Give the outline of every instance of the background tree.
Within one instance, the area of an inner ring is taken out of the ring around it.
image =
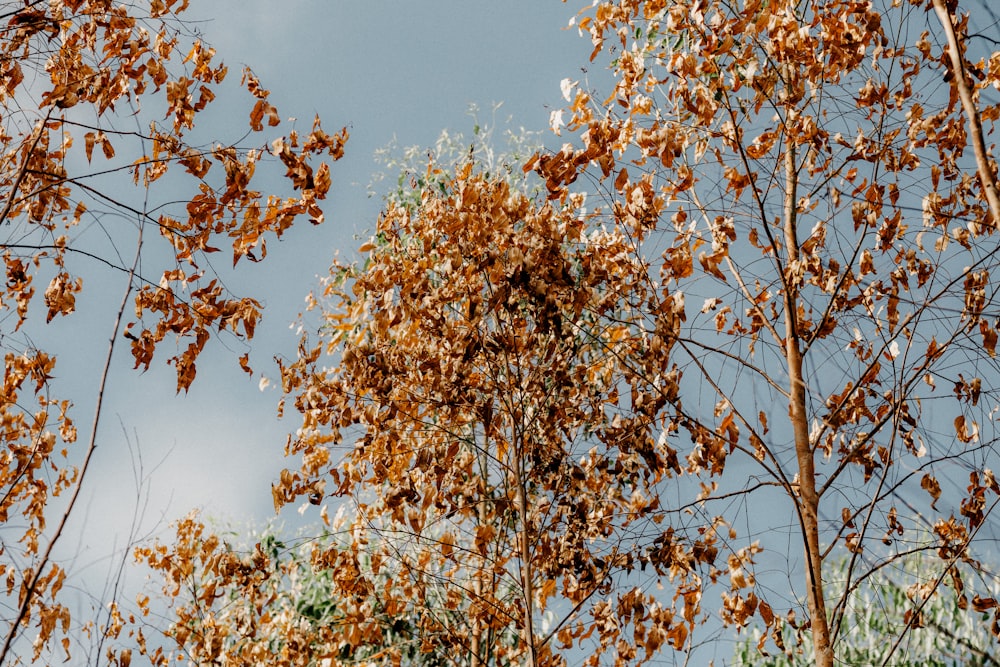
[[[228,73],[211,48],[177,19],[189,3],[177,0],[121,5],[95,0],[0,2],[0,102],[3,106],[0,134],[0,247],[5,273],[0,302],[5,369],[0,402],[0,517],[6,534],[0,552],[5,635],[0,664],[36,659],[58,638],[68,657],[71,616],[60,595],[68,574],[53,559],[53,550],[69,521],[97,441],[101,406],[114,347],[121,333],[130,341],[136,369],[148,369],[161,342],[178,346],[168,361],[176,370],[178,391],[188,389],[196,374],[196,361],[215,333],[226,331],[239,338],[251,338],[262,311],[258,300],[232,293],[207,258],[225,244],[231,245],[233,262],[264,259],[267,235],[279,236],[299,217],[322,221],[320,205],[331,183],[328,164],[313,164],[316,156],[341,157],[346,133],[326,135],[317,121],[304,137],[292,130],[269,144],[257,136],[281,121],[268,93],[248,69],[241,80],[251,99],[246,136],[208,140],[196,129]],[[97,387],[93,417],[79,449],[71,399],[53,390],[60,330],[73,337],[77,354],[81,340],[70,317],[91,278],[108,304],[110,341]],[[83,624],[98,634],[120,630],[120,616],[114,608],[101,629],[94,618]],[[257,185],[269,162],[281,169],[271,195]],[[30,652],[17,640],[29,626],[38,630]],[[102,267],[121,277],[120,291],[105,283]],[[128,300],[135,312],[122,330]],[[246,354],[239,362],[249,371]]]
[[[413,211],[418,208],[426,191],[446,195],[450,183],[465,164],[470,162],[486,177],[504,180],[514,189],[530,197],[540,194],[544,186],[535,174],[522,168],[530,157],[543,148],[541,131],[530,131],[523,127],[511,127],[512,118],[497,117],[503,107],[503,102],[495,102],[489,110],[488,116],[484,116],[478,105],[470,104],[466,112],[472,123],[471,135],[444,128],[432,146],[411,145],[401,148],[395,140],[375,151],[375,159],[380,168],[373,176],[368,186],[369,197],[378,197],[385,205],[394,204]]]
[[[982,627],[984,619],[961,608],[957,600],[940,595],[932,597],[921,611],[921,624],[907,630],[904,645],[890,657],[893,646],[884,640],[902,632],[908,626],[903,616],[913,607],[907,592],[912,585],[925,585],[938,577],[940,570],[935,558],[918,554],[901,560],[887,571],[853,586],[845,607],[844,624],[851,630],[841,643],[838,659],[849,665],[881,665],[885,663],[892,667],[986,667],[1000,664],[995,638]],[[813,664],[813,648],[810,636],[796,637],[789,627],[784,637],[785,651],[762,655],[758,645],[767,641],[759,631],[738,645],[731,663],[734,667],[765,665],[772,667],[788,667]],[[830,565],[827,571],[826,585],[836,597],[847,574],[848,560],[844,559]],[[1000,580],[974,582],[969,593],[980,599],[996,598],[1000,593]]]

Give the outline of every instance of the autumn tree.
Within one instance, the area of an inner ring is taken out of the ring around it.
[[[188,30],[178,16],[189,6],[186,0],[120,4],[95,0],[0,2],[0,224],[0,249],[6,274],[0,295],[0,336],[6,361],[0,406],[0,515],[5,535],[0,551],[0,580],[4,581],[2,664],[30,662],[59,644],[69,660],[71,613],[60,594],[69,576],[52,554],[69,521],[100,434],[101,407],[115,345],[130,344],[136,370],[149,369],[157,353],[176,369],[178,391],[187,389],[195,377],[197,359],[219,333],[250,339],[262,314],[259,301],[234,293],[209,261],[209,255],[229,245],[233,262],[264,260],[267,238],[281,236],[296,219],[323,220],[320,205],[330,186],[329,162],[340,158],[347,132],[326,135],[317,120],[309,131],[265,138],[281,121],[269,94],[249,69],[241,74],[248,102],[245,127],[206,142],[202,120],[225,86],[227,71],[210,46]],[[56,350],[69,337],[69,351],[103,357],[103,373],[95,382],[92,418],[85,428],[76,426],[72,397],[59,394]],[[119,282],[97,301],[109,304],[106,349],[85,350],[73,313],[88,284],[109,286],[105,270]],[[121,617],[113,607],[106,621],[76,618],[77,627],[96,635],[121,631]],[[271,195],[262,191],[261,178],[270,172]],[[249,371],[249,358],[238,360]]]
[[[606,653],[643,659],[669,643],[682,648],[700,613],[698,567],[716,559],[718,531],[704,531],[690,555],[665,527],[657,488],[682,467],[665,434],[649,437],[667,400],[650,378],[673,376],[670,368],[656,366],[668,357],[644,356],[632,334],[654,299],[628,238],[616,230],[590,229],[578,210],[583,199],[566,206],[531,199],[501,179],[481,176],[469,161],[440,195],[429,189],[417,208],[390,204],[370,241],[360,248],[367,257],[364,266],[336,265],[318,302],[324,305],[316,343],[304,341],[299,359],[283,365],[283,382],[305,420],[289,450],[302,456],[303,470],[283,472],[274,489],[276,507],[303,496],[320,505],[328,495],[343,498],[357,510],[352,534],[378,533],[378,544],[357,537],[347,547],[314,554],[314,568],[332,572],[363,643],[377,642],[383,629],[371,607],[376,604],[418,620],[430,647],[463,657],[461,664],[560,664],[560,650],[584,645],[594,664]],[[645,568],[671,577],[679,589],[675,610],[638,586],[617,589],[616,578]],[[651,344],[669,348],[681,300],[662,302]],[[363,557],[399,573],[380,585],[355,565]],[[493,635],[513,628],[520,641],[498,645]],[[445,622],[466,605],[469,609],[459,624]],[[343,455],[334,454],[343,438],[350,438]],[[388,646],[385,665],[400,657]],[[643,374],[629,371],[632,362],[643,364]]]
[[[974,583],[996,577],[987,519],[997,503],[997,332],[995,164],[987,141],[1000,109],[988,100],[988,87],[1000,87],[1000,54],[977,52],[957,3],[754,0],[738,5],[714,0],[596,2],[573,20],[615,75],[611,92],[564,81],[568,108],[552,116],[569,141],[558,152],[540,153],[526,166],[545,179],[546,195],[532,198],[467,163],[445,184],[431,178],[418,203],[388,205],[357,263],[335,263],[316,301],[320,321],[304,336],[297,359],[282,362],[282,389],[303,420],[286,449],[301,461],[274,484],[275,503],[342,501],[354,510],[349,543],[311,554],[315,571],[329,572],[356,636],[344,655],[383,640],[384,620],[375,605],[418,623],[431,651],[443,649],[476,665],[642,664],[672,649],[691,651],[709,618],[739,629],[758,623],[765,651],[807,638],[816,665],[829,666],[848,653],[851,594],[918,553],[932,559],[921,577],[906,580],[903,623],[883,636],[888,664],[938,595],[984,620],[980,631],[1000,635],[1000,609],[989,588]],[[501,628],[518,634],[511,646],[488,641]],[[403,656],[391,650],[368,663],[392,664]]]
[[[430,574],[421,578],[423,607],[379,596],[413,574],[396,555],[413,550],[412,538],[366,523],[364,514],[345,502],[330,517],[324,505],[316,525],[292,535],[273,529],[247,534],[190,516],[177,523],[170,538],[136,548],[136,555],[154,574],[153,607],[160,603],[169,608],[168,621],[158,626],[148,621],[144,651],[155,664],[165,664],[175,655],[195,664],[214,662],[231,665],[287,665],[344,664],[471,665],[474,659],[463,650],[456,651],[456,640],[441,639],[460,632],[480,603],[469,596],[456,596],[456,591],[476,584],[455,579],[469,573]],[[388,145],[375,153],[381,168],[369,190],[382,186],[382,201],[397,210],[416,212],[426,192],[446,192],[457,172],[470,165],[503,179],[508,188],[523,195],[541,192],[542,181],[522,168],[526,159],[539,148],[535,133],[507,128],[495,116],[501,105],[495,105],[490,116],[482,119],[477,108],[470,109],[474,129],[468,135],[444,129],[431,147]],[[483,654],[488,646],[500,656],[518,652],[519,635],[510,623],[497,624],[483,632]],[[492,594],[506,600],[516,593],[510,581],[494,582]],[[424,538],[443,538],[447,533],[428,525]],[[509,658],[500,658],[498,664],[517,664]],[[337,561],[338,567],[321,565]]]
[[[571,84],[568,124],[583,144],[537,160],[555,201],[566,201],[578,176],[590,173],[609,204],[600,219],[627,234],[663,298],[686,298],[690,323],[677,330],[670,359],[683,376],[664,416],[670,429],[692,444],[686,471],[712,478],[700,499],[705,512],[725,514],[734,498],[772,488],[767,504],[789,508],[803,554],[801,582],[786,599],[774,599],[750,575],[723,596],[723,619],[741,626],[755,614],[773,631],[796,617],[809,628],[816,665],[831,665],[845,636],[845,605],[852,586],[912,551],[931,550],[940,558],[939,577],[912,584],[904,630],[885,639],[895,649],[921,618],[921,608],[948,583],[961,608],[990,612],[997,633],[996,600],[967,595],[963,575],[983,568],[975,544],[1000,491],[991,469],[996,460],[995,395],[995,227],[1000,216],[992,151],[984,142],[998,109],[983,99],[997,80],[997,53],[974,54],[957,3],[750,2],[738,9],[722,2],[600,3],[576,20],[600,53],[612,52],[617,86],[606,102]],[[827,561],[847,551],[848,574],[831,596],[823,586]],[[782,528],[748,509],[739,522],[761,535]],[[775,546],[746,535],[746,547],[759,552]]]

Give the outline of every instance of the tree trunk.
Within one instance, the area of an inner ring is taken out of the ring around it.
[[[790,141],[785,154],[786,191],[784,206],[784,232],[788,262],[785,272],[785,349],[789,380],[789,417],[793,430],[798,468],[798,508],[804,540],[807,598],[817,667],[833,667],[833,656],[822,581],[822,559],[819,543],[818,511],[819,497],[817,492],[813,452],[810,441],[805,385],[802,372],[802,354],[800,345],[798,321],[799,249],[797,237],[796,192],[798,176],[796,167],[794,147]]]
[[[955,31],[953,22],[944,0],[932,0],[935,11],[946,35],[949,47],[948,54],[952,65],[953,75],[952,80],[969,121],[969,132],[976,158],[977,168],[985,195],[992,217],[992,223],[994,227],[1000,226],[1000,197],[994,172],[985,146],[980,115],[976,106],[974,96],[969,84],[964,64],[965,60]]]
[[[489,423],[484,417],[483,438],[483,445],[479,450],[478,454],[481,482],[481,492],[477,510],[478,525],[483,526],[488,524],[486,501],[489,487],[488,482],[488,465],[486,461],[486,445],[489,434]],[[470,659],[470,667],[483,667],[484,662],[481,656],[482,652],[482,625],[479,619],[479,610],[469,610],[475,612],[470,615],[469,621],[472,629],[470,644],[471,661]],[[473,575],[473,604],[482,604],[484,574],[489,569],[487,559],[483,558],[479,563]]]
[[[525,483],[521,461],[524,447],[514,446],[512,457],[516,488],[516,497],[518,509],[520,528],[518,532],[520,571],[525,616],[522,631],[522,641],[528,650],[527,659],[525,663],[526,667],[536,667],[536,652],[534,640],[533,615],[534,606],[533,593],[533,576],[530,557],[529,515]]]

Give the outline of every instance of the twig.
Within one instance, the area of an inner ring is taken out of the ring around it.
[[[15,619],[12,623],[0,655],[0,664],[5,664],[7,656],[18,633],[18,628],[24,620],[35,596],[36,586],[50,560],[55,545],[59,540],[73,510],[83,485],[92,456],[97,446],[97,433],[102,411],[103,399],[117,338],[123,315],[133,288],[133,281],[140,259],[143,240],[142,231],[144,226],[140,223],[135,257],[129,271],[128,282],[115,318],[109,345],[97,390],[96,401],[87,451],[82,465],[79,471],[77,482],[56,530],[45,551],[34,575],[28,584]]]

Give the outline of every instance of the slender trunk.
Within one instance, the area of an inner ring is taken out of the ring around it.
[[[972,90],[970,88],[964,64],[964,57],[961,50],[951,17],[944,0],[933,0],[933,6],[946,35],[949,47],[948,52],[953,71],[952,80],[969,121],[969,132],[976,158],[977,168],[990,211],[994,228],[1000,226],[1000,201],[996,178],[985,146],[980,115],[976,106]]]
[[[536,667],[536,651],[534,639],[533,616],[534,611],[533,588],[532,582],[533,576],[530,557],[529,517],[524,477],[520,458],[523,452],[523,447],[515,447],[512,455],[516,489],[520,528],[518,536],[520,563],[520,574],[525,608],[524,612],[525,616],[522,632],[522,641],[528,648],[526,667]]]
[[[479,624],[474,617],[468,620],[472,625],[472,637],[469,641],[469,648],[470,658],[469,663],[470,667],[481,667],[482,663],[479,658],[480,646],[482,634],[479,629]],[[478,600],[482,598],[483,594],[483,587],[479,577],[481,576],[477,573],[472,581],[472,594],[473,600]]]
[[[489,487],[488,469],[486,459],[486,442],[489,435],[489,422],[484,420],[484,444],[478,453],[482,488],[477,510],[477,517],[480,527],[488,522],[486,505]],[[480,611],[470,608],[471,613],[469,620],[471,627],[470,652],[470,667],[481,667],[485,664],[481,657],[482,649],[482,625],[480,621]],[[472,605],[482,605],[483,587],[483,574],[489,569],[485,558],[483,558],[475,569],[472,582],[473,594]]]
[[[793,430],[798,468],[799,493],[798,500],[800,517],[804,540],[808,606],[817,667],[833,667],[833,656],[822,582],[822,558],[819,543],[818,508],[819,503],[812,447],[810,442],[805,385],[802,373],[802,355],[799,338],[798,315],[798,291],[801,271],[796,226],[796,199],[797,173],[794,147],[790,141],[785,154],[786,192],[784,206],[784,233],[788,256],[785,301],[785,349],[789,378],[789,417]]]
[[[482,664],[480,659],[481,631],[478,622],[474,616],[468,620],[472,626],[472,635],[470,641],[470,667],[481,667]],[[482,596],[481,575],[477,572],[473,580],[473,600],[480,600]]]

